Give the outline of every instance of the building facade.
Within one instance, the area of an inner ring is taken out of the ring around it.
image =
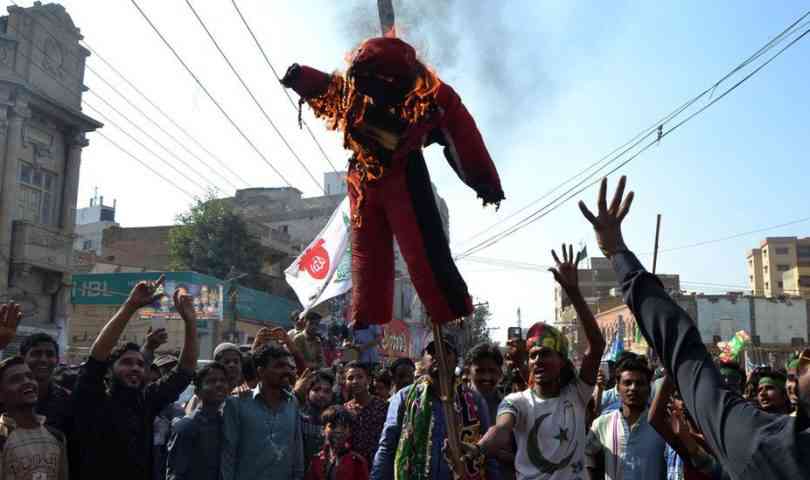
[[[597,311],[597,307],[604,307],[605,304],[609,304],[608,309],[615,304],[614,298],[620,298],[619,285],[611,261],[603,257],[589,257],[588,262],[588,267],[579,270],[578,274],[579,280],[579,286],[586,301],[593,311]],[[563,310],[571,305],[570,301],[561,286],[555,282],[553,296],[555,308],[554,315],[554,323],[559,323],[562,318]],[[666,274],[657,274],[668,291],[675,293],[680,291],[680,281],[678,275]]]
[[[806,298],[810,298],[810,237],[803,238],[793,237],[768,237],[761,241],[760,247],[748,251],[746,255],[749,287],[754,294],[767,297],[790,296]]]
[[[676,295],[672,297],[687,313],[695,323],[703,342],[711,352],[718,354],[716,344],[721,341],[727,341],[738,331],[743,330],[751,336],[751,345],[747,348],[749,361],[753,364],[770,364],[780,366],[790,353],[801,349],[810,342],[810,302],[803,299],[755,297],[730,293],[721,295]],[[597,321],[608,343],[620,331],[624,332],[624,349],[638,351],[635,318],[625,304],[612,309],[595,314]],[[619,322],[623,322],[623,326],[619,328]]]
[[[32,331],[45,331],[59,338],[68,314],[75,218],[82,150],[88,145],[85,134],[100,128],[102,124],[81,112],[82,92],[86,90],[83,81],[87,51],[78,43],[83,37],[61,5],[36,3],[32,8],[8,7],[8,14],[0,19],[0,132],[1,139],[0,164],[3,173],[0,197],[0,295],[4,301],[12,298],[23,305],[24,313],[23,326]]]
[[[103,231],[110,227],[118,226],[115,220],[116,202],[114,201],[112,206],[104,205],[104,196],[99,197],[97,195],[90,199],[89,207],[77,209],[76,214],[76,218],[74,250],[81,251],[90,251],[95,252],[98,256],[102,254]]]

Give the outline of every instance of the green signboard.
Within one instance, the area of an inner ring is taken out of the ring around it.
[[[170,297],[175,288],[183,288],[194,297],[194,303],[198,313],[198,318],[211,318],[219,320],[232,315],[233,309],[231,305],[231,284],[217,278],[192,272],[165,272],[165,291],[169,295],[151,309],[156,314],[171,314],[173,307]],[[158,280],[161,272],[140,272],[136,273],[73,274],[72,305],[120,305],[125,302],[131,290],[138,282],[146,280]],[[292,311],[300,307],[297,303],[282,297],[239,286],[237,290],[237,310],[239,319],[273,324],[289,328],[292,326],[289,316]]]

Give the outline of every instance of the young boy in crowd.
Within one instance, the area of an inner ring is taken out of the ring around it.
[[[323,445],[324,440],[323,433],[322,415],[327,407],[331,406],[333,397],[332,391],[335,381],[328,370],[311,371],[307,370],[297,382],[293,390],[302,406],[301,411],[301,419],[304,449],[304,458],[309,459],[319,452]]]
[[[373,389],[374,395],[383,400],[388,400],[392,393],[391,391],[393,382],[390,373],[386,370],[381,370],[374,374],[373,383]]]
[[[308,470],[305,480],[368,480],[368,465],[363,456],[353,451],[351,447],[353,418],[346,408],[339,406],[331,406],[324,412],[321,419],[324,426],[324,435],[325,441],[322,450],[313,458]]]
[[[364,456],[368,464],[372,465],[380,440],[380,436],[384,426],[388,409],[388,398],[382,399],[371,395],[369,387],[371,377],[367,364],[354,361],[346,365],[345,373],[347,386],[352,399],[343,404],[353,417],[354,447],[360,454]]]
[[[168,462],[167,479],[172,480],[218,480],[220,476],[220,463],[223,422],[220,408],[230,391],[230,380],[225,366],[218,362],[214,362],[203,367],[197,371],[194,380],[195,393],[201,402],[201,407],[189,415],[177,421],[174,426],[174,432],[168,446]]]
[[[38,398],[38,386],[33,373],[22,357],[16,356],[0,362],[0,399],[6,411],[0,418],[0,478],[7,480],[63,480],[68,478],[67,454],[64,435],[54,428],[45,425],[45,417],[35,414]]]

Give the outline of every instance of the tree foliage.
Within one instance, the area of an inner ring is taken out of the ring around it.
[[[241,273],[246,273],[254,280],[261,270],[263,261],[263,247],[249,231],[247,224],[240,216],[236,214],[227,202],[209,195],[206,199],[196,201],[187,212],[177,215],[177,225],[170,231],[169,242],[170,265],[173,270],[189,270],[223,279],[227,277],[232,268]]]
[[[465,348],[471,348],[480,343],[487,342],[491,342],[488,329],[488,322],[492,315],[489,309],[488,303],[476,303],[472,316],[464,322],[464,332]]]

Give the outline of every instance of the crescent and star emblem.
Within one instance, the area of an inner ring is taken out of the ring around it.
[[[558,462],[553,462],[543,456],[538,444],[538,432],[544,420],[552,414],[547,413],[538,417],[529,433],[527,452],[530,460],[535,467],[539,469],[542,474],[549,474],[567,467],[574,455],[577,449],[577,442],[573,442],[573,447],[568,455]],[[560,433],[557,437],[561,443],[568,443],[567,433],[567,429],[561,429]]]

